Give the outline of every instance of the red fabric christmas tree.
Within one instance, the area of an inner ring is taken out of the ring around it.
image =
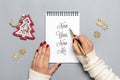
[[[34,40],[35,38],[33,34],[32,34],[34,31],[33,26],[34,24],[29,15],[25,15],[24,17],[19,20],[19,24],[16,28],[18,29],[14,32],[13,31],[13,35],[18,36],[16,37],[20,37],[20,39],[24,40],[31,39],[29,40]]]

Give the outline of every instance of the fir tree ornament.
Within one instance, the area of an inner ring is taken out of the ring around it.
[[[31,39],[29,40],[34,40],[35,38],[33,34],[32,34],[34,31],[33,26],[34,24],[31,18],[30,19],[30,15],[24,15],[19,19],[19,23],[20,24],[16,25],[16,29],[17,29],[14,33],[13,31],[13,35],[18,36],[16,37],[20,37],[20,39],[24,40]]]

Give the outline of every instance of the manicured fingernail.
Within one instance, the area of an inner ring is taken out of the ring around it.
[[[38,52],[38,49],[35,51]]]
[[[61,62],[58,66],[59,68],[61,66]]]
[[[74,44],[74,40],[73,38],[73,42]]]
[[[41,46],[44,44],[41,42],[40,45]]]
[[[48,48],[49,47],[48,43],[46,47]]]
[[[77,35],[72,35],[75,37]]]
[[[46,41],[44,41],[43,44],[46,44]]]

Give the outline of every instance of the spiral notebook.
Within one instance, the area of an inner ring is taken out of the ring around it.
[[[55,62],[59,63],[57,62],[64,63],[78,63],[78,61],[73,50],[72,45],[72,38],[70,34],[69,29],[70,27],[73,30],[76,35],[78,35],[80,32],[80,15],[78,11],[47,11],[46,14],[46,29],[45,33],[46,31],[45,35],[47,43],[49,43],[51,51],[50,54],[50,63],[57,63]]]

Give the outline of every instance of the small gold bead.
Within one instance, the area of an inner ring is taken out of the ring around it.
[[[24,55],[26,52],[24,48],[21,48],[19,51],[20,56],[21,55]]]
[[[98,38],[102,35],[101,34],[99,31],[95,31],[94,33],[94,37],[97,38]]]

